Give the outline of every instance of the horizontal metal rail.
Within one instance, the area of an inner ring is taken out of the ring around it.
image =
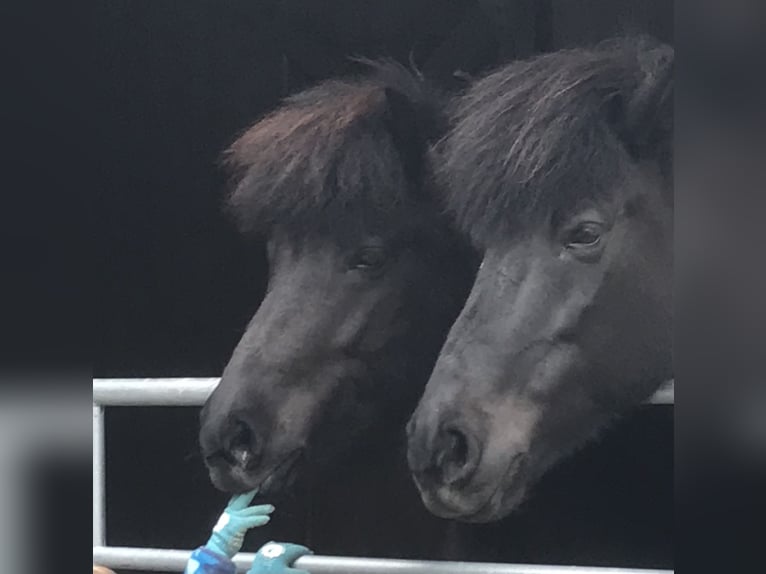
[[[93,517],[93,563],[115,569],[134,569],[161,572],[182,572],[190,554],[189,550],[113,547],[105,546],[106,535],[105,528],[106,507],[105,500],[104,436],[103,411],[105,406],[201,406],[219,382],[220,378],[147,378],[143,379],[93,379],[93,494],[94,498]],[[301,557],[294,565],[313,574],[672,574],[673,570],[663,570],[485,563],[407,560],[322,556]],[[674,390],[672,382],[656,393],[650,402],[654,404],[674,404]],[[243,553],[234,558],[239,572],[246,572],[255,555]]]
[[[201,406],[219,382],[220,378],[160,378],[128,379],[121,378],[117,379],[93,379],[93,402],[98,405],[111,406]],[[674,386],[672,381],[665,385],[648,401],[653,404],[674,404]]]
[[[219,383],[220,378],[149,378],[137,379],[117,378],[113,379],[93,379],[93,402],[98,405],[111,406],[201,406]]]
[[[310,555],[299,558],[295,563],[295,568],[306,570],[312,574],[669,574],[673,571],[661,570],[537,565],[409,560],[321,556]],[[93,547],[93,563],[115,569],[147,569],[159,572],[183,572],[191,551],[163,549],[129,548],[124,547]],[[236,556],[234,560],[239,572],[247,572],[254,558],[254,554],[243,553]]]

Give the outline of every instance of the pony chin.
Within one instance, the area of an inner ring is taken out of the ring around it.
[[[484,480],[482,487],[470,489],[470,485],[460,490],[444,486],[431,491],[421,490],[421,498],[424,504],[431,513],[442,518],[456,520],[467,523],[486,523],[499,520],[511,514],[526,498],[530,480],[524,469],[524,465],[514,464],[523,457],[513,458],[506,472],[495,480]]]
[[[236,494],[243,493],[255,488],[256,485],[251,483],[244,474],[235,470],[228,472],[221,468],[217,467],[209,467],[208,472],[210,480],[214,487],[220,491],[227,493]]]
[[[526,499],[527,491],[526,485],[514,485],[507,489],[502,482],[499,487],[483,502],[476,504],[470,503],[466,504],[466,498],[453,492],[439,492],[435,494],[428,492],[421,492],[421,498],[428,511],[441,518],[455,520],[466,523],[490,523],[504,518],[511,514]]]

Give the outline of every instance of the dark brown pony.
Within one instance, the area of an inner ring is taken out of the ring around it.
[[[609,41],[594,48],[563,51],[512,64],[475,83],[456,108],[454,128],[437,149],[439,171],[450,209],[484,255],[473,289],[442,350],[423,397],[409,424],[409,462],[425,503],[435,515],[482,523],[506,516],[522,501],[527,490],[544,472],[620,414],[646,400],[672,373],[672,134],[673,50],[644,37]]]
[[[465,299],[478,261],[434,201],[427,148],[446,129],[443,98],[416,75],[395,64],[375,64],[369,76],[347,80],[331,80],[287,99],[282,106],[247,130],[228,150],[227,163],[234,173],[234,189],[227,206],[245,233],[258,233],[267,237],[270,274],[267,293],[201,414],[200,444],[212,481],[221,490],[236,492],[257,487],[268,496],[289,488],[302,465],[316,475],[330,468],[336,476],[349,470],[340,464],[354,453],[402,443],[404,422],[419,398],[447,332]]]

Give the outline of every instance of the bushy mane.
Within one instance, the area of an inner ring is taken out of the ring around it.
[[[393,62],[367,62],[372,73],[362,78],[330,80],[286,99],[283,105],[248,129],[225,153],[225,163],[233,174],[233,191],[228,198],[227,207],[243,231],[263,231],[276,224],[307,230],[323,226],[357,225],[363,220],[372,220],[403,211],[416,200],[418,192],[431,173],[425,163],[428,143],[443,134],[446,127],[441,96],[415,74]]]
[[[624,174],[632,152],[621,130],[630,128],[625,107],[635,101],[636,112],[648,117],[649,110],[639,110],[642,89],[658,81],[672,61],[672,50],[644,36],[609,41],[589,49],[570,49],[511,64],[478,81],[454,106],[452,132],[437,145],[440,189],[445,191],[448,205],[462,228],[480,243],[492,235],[517,233],[559,209],[565,209],[579,200],[608,193]]]

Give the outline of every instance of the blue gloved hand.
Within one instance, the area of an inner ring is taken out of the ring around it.
[[[232,559],[241,550],[245,534],[251,528],[265,525],[270,519],[270,514],[274,511],[274,507],[270,504],[254,506],[249,506],[258,490],[254,490],[247,493],[233,496],[213,529],[212,535],[204,547]]]
[[[310,574],[306,571],[292,568],[292,564],[300,557],[312,553],[307,547],[289,543],[269,542],[258,551],[250,569],[247,574]]]

